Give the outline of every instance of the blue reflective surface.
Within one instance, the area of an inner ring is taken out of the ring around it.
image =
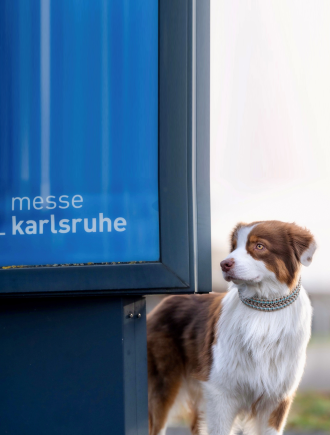
[[[0,266],[101,262],[154,261],[159,259],[158,173],[158,0],[0,0]]]

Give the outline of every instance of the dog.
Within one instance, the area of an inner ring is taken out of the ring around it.
[[[316,248],[315,239],[309,231],[295,224],[276,221],[262,221],[249,224],[240,223],[234,229],[230,238],[230,254],[220,263],[225,280],[231,283],[228,292],[224,294],[187,295],[166,297],[148,316],[147,323],[148,364],[149,435],[165,434],[168,417],[181,399],[189,406],[191,419],[190,425],[192,434],[229,435],[239,428],[246,433],[265,435],[282,434],[290,406],[304,370],[307,344],[310,338],[312,310],[307,293],[300,284],[301,265],[309,266]]]

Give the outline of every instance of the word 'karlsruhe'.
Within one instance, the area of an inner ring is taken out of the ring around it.
[[[55,215],[51,214],[49,219],[43,219],[38,221],[34,220],[19,220],[16,216],[12,216],[12,235],[25,235],[42,234],[49,231],[54,234],[61,233],[77,233],[77,228],[83,230],[88,233],[103,232],[104,230],[111,233],[112,229],[118,232],[122,232],[126,230],[127,221],[122,217],[118,217],[113,221],[109,218],[103,216],[103,213],[99,213],[98,218],[91,218],[91,224],[88,218],[61,219],[57,222]],[[67,208],[71,205],[75,208],[81,208],[83,203],[83,197],[80,195],[74,195],[71,200],[68,195],[59,196],[58,203],[55,196],[51,195],[44,200],[42,197],[38,196],[31,200],[27,197],[18,197],[12,198],[12,211],[14,211],[16,206],[21,211],[25,209],[31,210],[31,206],[37,210],[41,210],[42,208],[53,209],[58,206],[63,209]]]

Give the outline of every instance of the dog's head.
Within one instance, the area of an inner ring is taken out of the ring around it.
[[[290,289],[294,286],[298,278],[301,264],[309,266],[316,248],[316,244],[313,236],[309,231],[293,223],[286,223],[278,221],[263,221],[249,224],[240,223],[233,230],[230,241],[231,245],[231,253],[220,263],[225,281],[232,281],[237,284],[247,282],[254,283],[258,283],[268,278],[275,278],[280,282],[287,285]]]

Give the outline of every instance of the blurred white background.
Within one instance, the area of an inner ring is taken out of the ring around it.
[[[310,296],[314,310],[313,323],[313,339],[308,351],[306,368],[300,390],[330,391],[330,160],[330,0],[283,1],[275,0],[244,1],[236,0],[211,0],[211,189],[213,290],[224,291],[228,284],[223,280],[219,263],[229,253],[229,233],[238,221],[249,222],[257,220],[275,219],[297,223],[310,229],[316,238],[319,248],[310,267],[303,270],[302,281]]]
[[[227,287],[220,273],[219,262],[228,252],[228,237],[233,225],[239,221],[250,222],[255,220],[274,219],[295,222],[310,229],[316,237],[319,247],[311,266],[303,270],[303,284],[310,293],[321,294],[330,292],[330,270],[329,259],[330,235],[330,60],[330,0],[300,1],[269,1],[211,0],[211,183],[213,271],[213,288],[219,290]]]

